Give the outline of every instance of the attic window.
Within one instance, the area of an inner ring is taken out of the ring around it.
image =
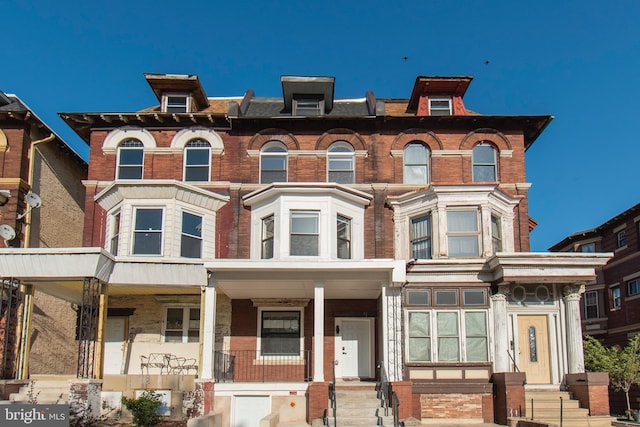
[[[171,113],[185,113],[189,112],[189,95],[183,94],[166,94],[163,98],[163,111]]]
[[[432,116],[445,116],[452,115],[452,111],[451,100],[450,98],[445,98],[442,97],[438,98],[429,98],[429,114]]]
[[[293,115],[300,116],[316,116],[323,115],[324,109],[324,100],[320,97],[314,96],[294,96],[293,103]]]

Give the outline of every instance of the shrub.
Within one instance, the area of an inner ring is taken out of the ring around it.
[[[126,408],[133,416],[133,423],[139,426],[150,426],[158,424],[161,420],[161,416],[157,413],[162,404],[160,395],[151,390],[144,390],[138,398],[132,399],[123,396],[121,400]]]

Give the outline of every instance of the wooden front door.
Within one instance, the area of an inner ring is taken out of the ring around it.
[[[526,373],[526,380],[528,384],[551,384],[551,378],[549,346],[548,321],[547,316],[543,315],[518,315],[518,363],[520,371]]]

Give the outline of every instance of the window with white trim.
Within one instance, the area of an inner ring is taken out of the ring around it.
[[[114,255],[118,256],[118,250],[120,231],[120,225],[121,213],[117,212],[111,216],[111,227],[109,247],[109,251]]]
[[[184,155],[184,181],[210,181],[210,175],[211,146],[209,142],[202,139],[197,139],[188,142],[185,146]]]
[[[411,251],[413,259],[431,259],[431,215],[428,214],[420,217],[411,219],[411,234],[410,238],[411,242]]]
[[[260,173],[260,182],[264,184],[279,182],[287,182],[287,149],[285,145],[278,141],[271,141],[264,145],[261,150],[260,157],[261,172]]]
[[[627,282],[627,297],[628,297],[640,294],[640,278],[636,279],[634,279]]]
[[[355,182],[354,177],[355,152],[352,146],[346,142],[343,141],[333,142],[327,151],[328,171],[328,182],[334,182],[342,184],[351,184]]]
[[[163,221],[163,208],[139,208],[135,208],[134,217],[135,216],[132,255],[162,255]]]
[[[131,138],[123,141],[118,145],[118,158],[117,175],[116,179],[143,179],[143,166],[144,158],[143,143],[136,139]]]
[[[319,213],[314,211],[291,211],[290,236],[290,255],[295,256],[318,256],[319,252]]]
[[[261,252],[261,259],[269,259],[273,258],[274,254],[274,215],[270,215],[262,219]]]
[[[621,291],[620,286],[617,285],[615,286],[610,287],[610,299],[611,309],[617,309],[621,308]]]
[[[194,342],[199,342],[200,320],[200,308],[193,306],[169,306],[165,308],[165,316],[163,336],[165,342],[183,343]]]
[[[585,319],[595,319],[599,318],[598,297],[598,291],[587,291],[584,295]]]
[[[447,213],[447,224],[448,254],[452,257],[474,257],[479,256],[480,252],[480,235],[478,215],[478,210],[449,210]]]
[[[337,215],[336,228],[337,252],[337,258],[342,259],[351,259],[351,219],[347,217],[341,215]]]
[[[496,150],[491,144],[482,142],[474,147],[472,151],[472,160],[473,166],[472,165],[473,182],[493,182],[497,181],[497,167]]]
[[[619,249],[623,248],[627,246],[627,239],[626,230],[624,229],[619,231],[618,231],[616,236],[617,242],[617,249]]]
[[[176,113],[186,113],[190,111],[190,96],[185,94],[165,94],[163,97],[163,112]]]
[[[502,234],[501,219],[495,215],[491,215],[491,232],[493,249],[494,253],[501,252],[503,248],[502,239]]]
[[[447,116],[452,115],[452,102],[451,98],[445,97],[435,97],[433,98],[429,98],[429,114],[432,116]]]
[[[284,311],[270,310],[260,310],[260,354],[263,356],[299,356],[301,353],[301,311],[297,310],[288,310]]]
[[[203,218],[202,216],[183,211],[182,214],[181,250],[181,256],[189,258],[200,258],[202,255],[202,230]]]
[[[403,154],[404,170],[404,183],[411,184],[424,184],[429,182],[429,168],[430,150],[423,144],[419,142],[413,142],[405,146]]]

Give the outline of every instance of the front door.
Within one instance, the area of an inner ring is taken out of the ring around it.
[[[336,376],[344,378],[373,378],[373,350],[372,346],[373,342],[373,319],[344,318],[342,319],[336,319],[336,359],[338,362],[336,369]]]
[[[518,323],[518,358],[520,372],[526,372],[526,380],[528,384],[551,384],[548,324],[547,315],[518,315],[517,319]]]
[[[121,374],[123,363],[123,355],[125,339],[125,317],[108,317],[106,327],[104,354],[104,374]]]

